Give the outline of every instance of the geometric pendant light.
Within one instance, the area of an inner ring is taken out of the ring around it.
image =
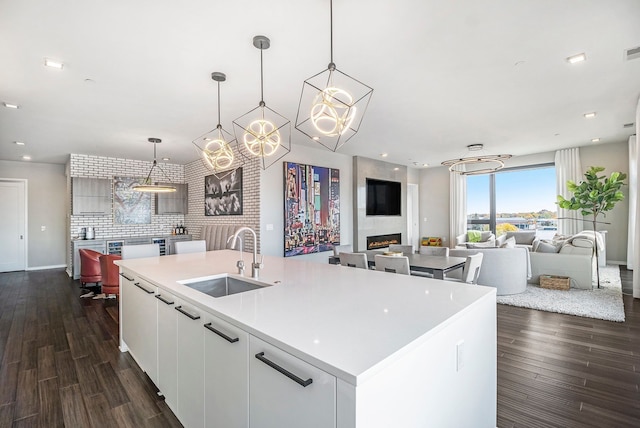
[[[212,170],[214,174],[217,178],[221,178],[232,173],[239,166],[241,162],[234,162],[237,158],[234,154],[234,148],[235,138],[222,127],[220,117],[220,82],[226,81],[226,75],[221,72],[212,72],[211,77],[217,84],[218,91],[217,95],[218,105],[218,122],[216,128],[204,134],[192,141],[202,159],[207,167]]]
[[[330,150],[335,151],[357,133],[374,89],[338,70],[333,60],[333,13],[332,0],[330,0],[330,62],[327,68],[304,81],[296,119],[295,128]]]
[[[148,141],[154,145],[154,157],[152,166],[147,176],[141,184],[137,184],[132,187],[132,190],[139,192],[157,193],[176,192],[176,187],[171,184],[159,184],[161,183],[151,181],[151,176],[155,168],[160,170],[166,179],[168,183],[172,183],[170,179],[164,171],[158,164],[156,158],[156,148],[157,144],[161,143],[161,139],[157,138],[148,138]]]
[[[270,40],[265,36],[260,36],[253,37],[253,45],[260,50],[260,66],[261,98],[258,106],[233,121],[234,131],[237,141],[237,147],[241,154],[247,158],[259,158],[261,169],[266,169],[291,151],[291,125],[290,121],[265,105],[264,96],[263,51],[270,47]]]

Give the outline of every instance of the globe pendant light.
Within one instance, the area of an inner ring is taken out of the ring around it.
[[[291,151],[291,125],[289,120],[268,107],[264,101],[263,50],[270,48],[270,40],[264,36],[254,36],[253,45],[260,50],[261,78],[261,99],[257,107],[233,121],[234,129],[240,153],[247,158],[259,158],[262,169],[266,169]]]
[[[168,183],[172,183],[170,179],[164,171],[158,164],[156,158],[156,148],[157,144],[161,143],[161,139],[155,138],[150,138],[147,140],[154,145],[154,157],[152,166],[147,176],[141,184],[135,185],[132,188],[132,190],[140,192],[158,193],[175,192],[177,188],[171,184],[161,184],[157,182],[153,183],[151,180],[152,173],[155,168],[159,169],[167,180]]]
[[[212,72],[211,77],[217,84],[218,91],[217,95],[218,105],[218,123],[215,129],[212,130],[192,141],[198,152],[201,156],[206,166],[211,169],[216,177],[222,178],[228,175],[243,163],[241,160],[234,162],[237,159],[234,153],[233,145],[236,141],[231,134],[224,129],[221,124],[220,114],[220,82],[226,81],[226,74],[219,72]]]
[[[335,151],[357,133],[374,89],[338,70],[333,60],[333,13],[332,0],[330,0],[330,63],[326,69],[304,81],[297,114],[295,128],[330,150]]]

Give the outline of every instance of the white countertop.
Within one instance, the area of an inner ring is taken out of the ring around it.
[[[356,385],[425,341],[433,334],[460,316],[477,301],[484,299],[495,299],[496,291],[493,287],[474,286],[432,279],[373,271],[279,257],[266,257],[258,281],[276,285],[216,299],[176,282],[184,280],[226,273],[235,275],[239,252],[230,250],[208,252],[116,261],[118,265],[130,269],[146,280],[208,310],[213,314],[350,383]],[[247,270],[244,275],[250,276],[251,253],[243,253]]]

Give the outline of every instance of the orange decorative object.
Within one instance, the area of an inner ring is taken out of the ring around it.
[[[421,245],[424,246],[438,246],[438,247],[442,246],[442,238],[440,237],[423,237],[421,241]]]

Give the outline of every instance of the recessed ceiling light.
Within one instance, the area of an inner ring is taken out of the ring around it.
[[[14,142],[16,145],[23,146],[26,144],[23,142],[17,141]]]
[[[399,169],[400,168],[396,167],[392,169],[395,171],[398,171]]]
[[[63,69],[64,64],[58,61],[53,60],[46,58],[44,60],[44,65],[48,67],[59,69]]]
[[[31,160],[31,156],[27,155],[23,155],[22,158],[24,160]]]
[[[596,112],[588,112],[590,113],[585,113],[584,116],[586,118],[592,118],[596,116]]]
[[[3,102],[3,105],[8,108],[17,109],[20,107],[18,105],[5,102]]]
[[[384,157],[383,158],[388,156],[388,153],[382,153],[381,152],[380,157]]]
[[[600,138],[594,138],[590,141],[594,143],[600,142]]]
[[[321,138],[317,136],[313,136],[312,139],[316,141],[319,141],[320,139]]]
[[[585,53],[581,53],[566,58],[567,61],[571,64],[573,64],[585,61],[586,59],[586,55]]]
[[[426,167],[430,166],[429,165],[428,163],[425,163],[421,166]]]
[[[163,157],[162,160],[164,161],[168,161],[171,159],[168,157]]]

